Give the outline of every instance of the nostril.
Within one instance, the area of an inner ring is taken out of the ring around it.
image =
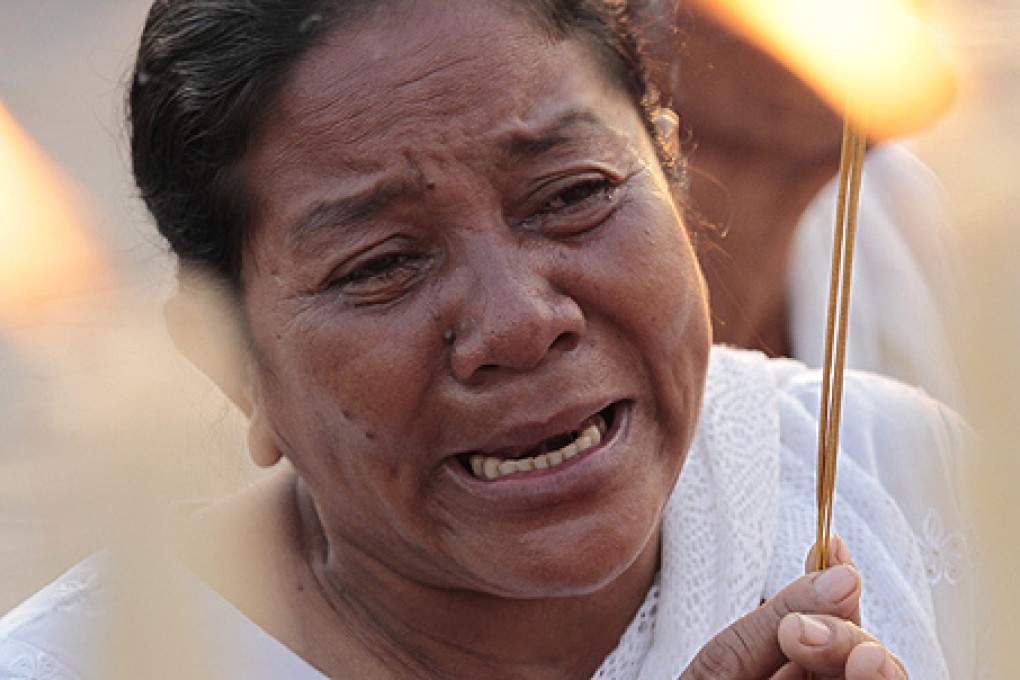
[[[550,346],[550,349],[560,351],[565,353],[574,350],[580,343],[580,335],[572,331],[570,332],[564,332],[558,335]]]

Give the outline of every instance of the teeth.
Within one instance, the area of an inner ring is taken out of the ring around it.
[[[519,459],[504,459],[478,454],[472,455],[469,461],[471,470],[476,477],[490,480],[509,475],[554,467],[601,443],[607,426],[603,418],[598,414],[583,423],[581,431],[574,441],[555,451],[544,453],[534,457]]]
[[[500,476],[500,462],[497,458],[483,457],[483,470],[485,478],[490,479],[495,479]]]

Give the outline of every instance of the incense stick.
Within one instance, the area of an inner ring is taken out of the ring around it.
[[[850,293],[866,138],[864,122],[858,113],[848,106],[843,133],[829,295],[819,422],[817,485],[816,493],[818,512],[815,549],[815,570],[820,571],[828,567],[842,403]],[[808,673],[808,680],[815,680],[815,673]]]
[[[850,294],[864,157],[866,148],[866,136],[861,116],[848,107],[844,128],[841,156],[827,321],[818,441],[817,505],[818,511],[815,569],[822,570],[829,566],[832,518],[841,414]]]

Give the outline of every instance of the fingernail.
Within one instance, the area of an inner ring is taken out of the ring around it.
[[[829,641],[831,634],[830,629],[822,622],[808,615],[797,615],[801,626],[800,641],[806,645],[811,646],[818,646],[823,645]]]
[[[838,564],[852,564],[852,557],[846,543],[837,536],[833,536],[833,542],[836,546],[836,559]]]
[[[880,676],[884,679],[891,680],[895,680],[899,677],[897,669],[889,654],[887,653],[881,666],[879,669]]]
[[[816,592],[831,603],[838,604],[852,595],[857,587],[857,576],[852,567],[845,565],[839,565],[830,568],[821,573],[814,582]]]

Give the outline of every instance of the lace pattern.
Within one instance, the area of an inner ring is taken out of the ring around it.
[[[13,641],[4,644],[8,649],[0,649],[0,680],[73,680],[78,677],[72,674],[50,655],[27,644]]]
[[[935,587],[944,583],[951,586],[957,585],[968,570],[970,560],[967,539],[962,531],[947,531],[940,513],[934,508],[930,508],[924,519],[920,533],[916,538],[922,556],[925,572],[931,585]]]
[[[663,528],[663,563],[654,622],[633,623],[595,677],[619,680],[677,678],[706,640],[802,574],[803,562],[815,534],[815,451],[819,376],[793,361],[768,361],[759,355],[718,348],[714,350],[701,424],[687,463],[667,508]],[[865,626],[903,660],[912,677],[928,680],[975,676],[972,620],[955,601],[953,615],[936,618],[931,587],[936,576],[943,587],[959,581],[970,565],[959,556],[960,532],[948,529],[938,514],[926,520],[915,538],[917,519],[907,516],[880,478],[895,487],[898,478],[883,470],[931,466],[932,473],[923,488],[898,490],[917,497],[950,498],[944,489],[952,480],[939,465],[939,454],[952,456],[953,437],[941,436],[946,423],[938,407],[875,376],[853,378],[849,383],[845,429],[853,432],[841,450],[835,513],[836,530],[849,542],[865,584],[862,606]],[[893,465],[889,455],[913,457]],[[634,631],[639,624],[650,632],[644,637]]]
[[[779,471],[778,455],[779,431],[775,392],[762,355],[718,349],[713,354],[699,428],[681,476],[665,511],[662,537],[662,567],[654,610],[647,599],[642,611],[655,611],[653,622],[636,619],[594,677],[617,680],[678,677],[696,653],[716,632],[759,604],[775,537]]]
[[[675,680],[709,638],[802,574],[804,557],[815,533],[814,474],[818,377],[793,361],[770,361],[757,354],[717,348],[713,352],[700,425],[683,471],[665,510],[662,535],[662,571],[617,646],[594,676],[600,680]],[[915,394],[872,376],[849,379],[835,511],[835,528],[848,541],[864,580],[864,625],[903,660],[913,678],[928,680],[975,676],[974,625],[966,610],[969,560],[949,482],[955,478],[938,463],[950,461],[959,442],[953,420]],[[89,669],[80,655],[84,636],[103,614],[97,592],[104,589],[103,566],[87,561],[0,621],[0,680],[78,680]],[[321,679],[321,675],[192,577],[201,591],[225,662],[247,678]]]

